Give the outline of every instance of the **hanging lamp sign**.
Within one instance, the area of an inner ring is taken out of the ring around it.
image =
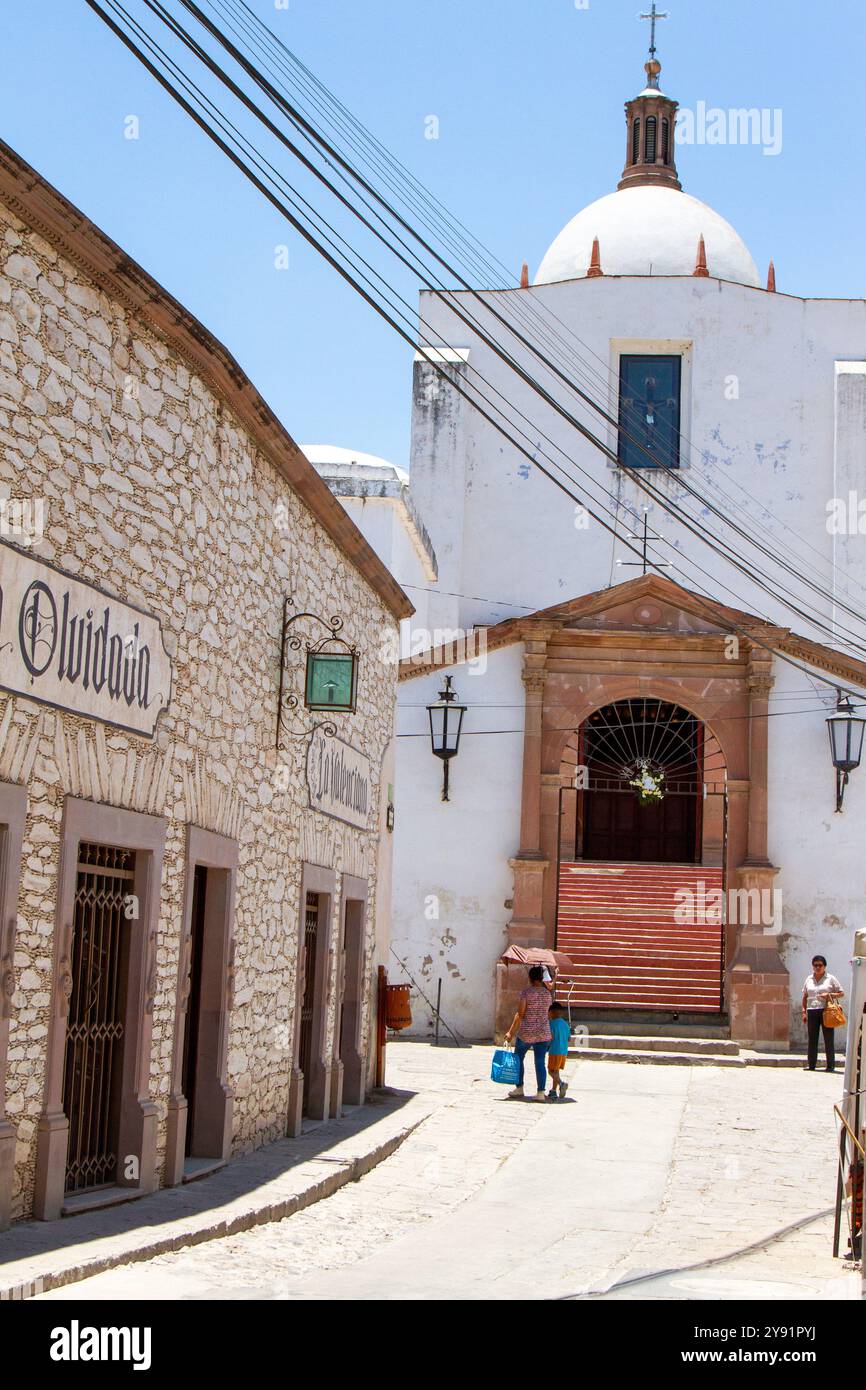
[[[324,725],[315,729],[310,738],[307,760],[307,778],[311,808],[361,829],[368,829],[371,800],[371,761],[363,753],[329,733]]]
[[[169,704],[173,670],[157,618],[0,541],[0,689],[151,738],[159,715]]]

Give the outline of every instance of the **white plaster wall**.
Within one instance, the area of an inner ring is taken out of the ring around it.
[[[615,412],[618,352],[643,350],[652,343],[686,355],[682,431],[690,443],[688,479],[729,511],[751,516],[755,530],[765,529],[798,558],[829,567],[833,541],[827,529],[827,502],[834,494],[834,448],[845,448],[846,417],[835,419],[835,363],[839,358],[866,359],[866,302],[803,300],[711,279],[602,277],[486,296],[503,313],[536,323],[536,336],[555,332],[571,346],[556,351],[572,377]],[[458,602],[461,623],[490,622],[615,583],[635,573],[615,567],[616,558],[632,558],[597,521],[576,529],[574,504],[446,386],[428,380],[431,367],[416,368],[411,487],[439,558],[444,587],[467,596]],[[577,469],[587,470],[596,494],[608,493],[623,525],[646,504],[646,495],[523,384],[443,303],[425,294],[421,309],[445,343],[469,349],[468,380],[474,368],[501,390],[514,421],[531,436],[530,452],[545,433],[567,453],[554,455],[577,478],[576,491],[589,495],[590,485]],[[695,589],[712,587],[720,600],[809,629],[664,514],[664,508],[650,501],[651,526],[671,543],[672,578]],[[613,448],[616,432],[547,375],[544,384]],[[537,376],[545,371],[491,319],[495,332]],[[651,478],[664,494],[682,500],[681,484],[654,471]],[[453,296],[467,313],[485,314],[470,296]],[[862,546],[852,561],[861,583],[866,577]],[[741,543],[712,518],[712,529],[742,549]],[[774,573],[785,594],[795,591],[788,577]],[[704,568],[711,578],[684,563],[683,556]],[[532,317],[550,310],[560,322]],[[748,502],[737,485],[743,485],[756,500]]]
[[[866,607],[866,536],[833,537],[826,522],[829,499],[863,486],[866,445],[866,302],[803,300],[710,279],[605,277],[507,292],[494,297],[498,310],[531,318],[537,309],[553,311],[560,340],[574,333],[569,371],[616,417],[618,352],[657,349],[683,353],[683,477],[788,554],[790,561],[828,581],[834,557],[847,573],[838,582],[853,606]],[[615,560],[634,558],[597,523],[576,527],[575,504],[535,469],[487,423],[422,366],[416,368],[411,488],[441,562],[446,557],[447,588],[458,592],[456,623],[490,623],[627,580],[640,571],[616,567]],[[799,997],[812,953],[821,951],[844,982],[853,931],[862,924],[866,887],[863,825],[866,812],[866,769],[852,775],[843,815],[837,817],[824,711],[770,718],[769,834],[785,909],[781,951],[791,973],[793,1036],[800,1037]],[[647,501],[637,486],[546,406],[438,300],[425,295],[421,312],[439,330],[441,344],[468,349],[470,366],[461,370],[469,381],[475,368],[510,402],[511,417],[538,440],[543,432],[565,449],[573,476],[586,469],[596,494],[606,493],[623,531]],[[660,506],[650,502],[650,525],[671,544],[664,548],[676,582],[826,642],[827,635],[769,596],[688,534]],[[732,532],[689,502],[687,508],[753,563],[763,563],[782,594],[818,607],[829,622],[833,609],[740,542]],[[397,845],[397,877],[403,888],[401,932],[420,941],[425,934],[417,913],[419,886]],[[547,377],[544,383],[615,451],[616,432]],[[811,690],[806,676],[779,662],[772,709],[790,707],[775,700],[786,691]],[[466,875],[444,857],[441,890],[464,892]],[[478,802],[481,821],[502,815],[500,785]],[[507,859],[517,846],[514,838],[494,860],[507,891],[490,899],[511,896]],[[682,486],[655,470],[651,479],[666,496],[683,503]],[[537,376],[543,371],[498,325],[494,331]],[[489,952],[472,969],[490,1001]],[[835,617],[866,640],[864,625],[837,610]],[[484,313],[464,294],[458,298],[466,312]],[[421,836],[406,843],[412,857],[420,856]],[[589,483],[580,477],[574,490],[588,497]],[[514,815],[519,802],[519,778],[514,774]],[[813,693],[802,704],[820,705]],[[407,903],[416,915],[406,923]]]
[[[338,499],[376,553],[407,593],[416,610],[414,615],[400,624],[400,651],[407,656],[413,649],[420,650],[430,645],[429,632],[430,581],[418,549],[406,523],[404,510],[396,499],[388,497],[356,497],[338,494]],[[397,650],[392,641],[393,628],[387,625],[382,634],[382,648],[396,657]]]
[[[506,926],[511,914],[504,902],[512,896],[513,882],[508,860],[518,851],[523,742],[522,644],[487,655],[487,671],[473,675],[465,664],[401,683],[397,719],[397,785],[392,932],[394,949],[434,1006],[438,979],[442,978],[442,1017],[466,1039],[493,1036],[493,968],[506,943]],[[435,699],[449,672],[461,702],[468,706],[459,753],[452,763],[450,802],[441,802],[442,763],[431,754],[426,704]],[[412,1035],[432,1036],[434,1012],[414,990]],[[393,983],[405,978],[392,956],[389,974]]]
[[[812,694],[807,676],[777,660],[774,664],[775,683],[770,702],[768,765],[768,852],[770,860],[781,868],[775,884],[782,894],[781,955],[790,973],[792,1038],[806,1040],[800,1014],[802,987],[815,953],[826,955],[829,967],[850,994],[850,960],[855,930],[862,929],[866,896],[866,856],[864,852],[864,821],[866,817],[866,768],[852,772],[841,815],[835,813],[835,779],[825,721],[836,703],[820,685],[821,697]],[[796,709],[811,710],[805,714],[781,713]],[[808,692],[800,698],[786,698],[799,692]]]

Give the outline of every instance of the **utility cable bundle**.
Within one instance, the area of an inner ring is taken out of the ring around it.
[[[224,90],[275,140],[391,260],[385,275],[305,196],[131,14],[121,0],[85,1],[239,170],[353,289],[522,456],[640,560],[642,551],[625,536],[612,493],[473,364],[463,378],[449,370],[448,345],[394,284],[393,261],[438,300],[554,414],[625,474],[686,531],[775,602],[794,613],[827,641],[866,658],[866,633],[825,618],[821,603],[864,624],[864,615],[800,567],[799,556],[779,546],[765,529],[754,534],[745,519],[745,508],[708,477],[709,485],[741,515],[739,520],[628,431],[636,422],[627,411],[615,418],[603,402],[610,386],[579,351],[595,356],[534,294],[472,287],[468,275],[485,282],[501,269],[469,234],[327,90],[240,0],[203,0],[217,20],[192,0],[176,0],[270,102],[271,116],[160,0],[141,0],[145,7]],[[690,587],[707,598],[720,587],[743,607],[749,602],[681,551],[673,564],[647,541],[647,568],[677,570]],[[576,412],[596,416],[643,452],[650,468],[629,468]],[[840,687],[733,621],[731,629],[824,684]],[[701,516],[711,515],[737,542],[710,531]],[[814,594],[818,603],[790,590],[791,581]],[[648,472],[680,491],[675,501]],[[760,558],[747,558],[735,547],[740,541]],[[680,502],[690,498],[701,511],[696,517]],[[585,480],[577,494],[573,469]],[[815,549],[792,532],[799,548]],[[690,570],[710,581],[709,592]],[[783,573],[767,573],[766,560]]]

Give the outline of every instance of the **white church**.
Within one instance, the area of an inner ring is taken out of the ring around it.
[[[866,772],[855,770],[866,707],[866,571],[856,512],[866,459],[866,301],[799,298],[760,274],[745,242],[719,213],[682,190],[675,165],[677,103],[663,92],[653,45],[644,89],[626,104],[626,161],[616,189],[581,210],[553,240],[534,277],[515,288],[422,295],[409,472],[323,448],[309,453],[418,607],[404,650],[395,743],[393,950],[422,991],[413,995],[414,1033],[430,1035],[437,997],[443,1019],[463,1038],[489,1038],[504,1025],[526,972],[498,963],[509,945],[554,947],[572,960],[557,984],[578,1019],[700,1020],[748,1047],[777,1052],[802,1039],[799,993],[816,951],[845,982],[853,932],[864,925]],[[453,758],[433,757],[430,714],[447,682],[463,714]],[[478,409],[480,389],[497,408]],[[391,980],[405,979],[392,956]]]

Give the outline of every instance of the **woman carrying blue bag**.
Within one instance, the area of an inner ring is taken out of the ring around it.
[[[548,1012],[550,1005],[550,993],[544,982],[544,971],[540,965],[534,965],[529,970],[529,986],[520,993],[517,1012],[504,1040],[509,1047],[516,1035],[515,1050],[519,1065],[519,1069],[516,1086],[508,1094],[509,1099],[524,1098],[524,1059],[529,1049],[533,1050],[537,1085],[535,1101],[545,1102],[545,1061],[551,1040]]]

